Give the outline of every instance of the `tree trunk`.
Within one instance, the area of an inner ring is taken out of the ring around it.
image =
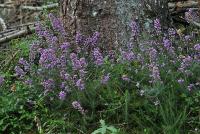
[[[100,32],[101,38],[102,39],[104,39],[99,42],[104,45],[102,46],[109,47],[115,46],[118,44],[127,43],[129,38],[130,38],[130,30],[128,26],[127,28],[128,23],[135,17],[134,14],[134,6],[136,6],[136,1],[138,0],[60,0],[60,10],[61,16],[68,32],[69,33],[71,33],[71,36],[78,32],[80,32],[85,35],[88,36],[92,34],[96,31]]]

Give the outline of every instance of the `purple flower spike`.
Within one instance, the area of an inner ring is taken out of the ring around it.
[[[43,86],[46,91],[44,92],[52,91],[54,87],[54,80],[50,79],[46,80],[45,79],[42,83]]]
[[[107,83],[110,78],[110,74],[109,73],[106,75],[104,75],[101,81],[102,84],[107,84]]]
[[[81,79],[80,79],[76,82],[76,86],[81,90],[84,90],[85,89],[85,85],[83,80]]]
[[[39,62],[41,66],[47,69],[51,69],[55,67],[58,63],[58,59],[57,59],[55,50],[54,50],[50,48],[49,49],[45,49],[42,51],[41,56]]]
[[[59,98],[60,100],[64,100],[66,96],[66,93],[63,91],[62,90],[59,94]]]
[[[21,69],[18,65],[17,67],[16,65],[15,70],[16,75],[20,77],[21,79],[24,75],[25,76],[26,73],[25,73],[23,69]]]
[[[103,56],[102,55],[99,49],[100,48],[95,48],[93,52],[94,60],[95,60],[95,64],[99,66],[103,64],[104,62]]]
[[[49,18],[51,22],[53,29],[57,31],[63,35],[64,37],[66,34],[66,32],[62,23],[62,22],[51,13],[49,14]]]
[[[200,51],[200,44],[196,44],[194,47],[194,48],[196,51]]]
[[[77,110],[82,114],[85,114],[85,111],[82,107],[80,103],[81,102],[75,101],[73,101],[72,104],[73,108]]]
[[[178,82],[179,84],[183,84],[184,82],[184,80],[183,79],[179,79]]]
[[[160,20],[159,19],[155,19],[154,22],[154,27],[156,31],[157,34],[160,34],[161,32],[161,27]]]
[[[139,26],[135,20],[133,20],[130,25],[132,33],[132,36],[135,37],[139,36],[139,31],[140,33]]]

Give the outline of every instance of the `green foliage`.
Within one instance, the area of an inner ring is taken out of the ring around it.
[[[105,133],[113,134],[117,134],[119,132],[116,128],[112,126],[108,126],[106,125],[104,120],[100,120],[100,124],[101,124],[100,128],[96,130],[93,132],[91,133],[94,134],[107,134]]]

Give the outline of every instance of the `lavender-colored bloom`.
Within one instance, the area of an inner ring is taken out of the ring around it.
[[[70,75],[65,71],[63,69],[60,73],[61,78],[64,80],[69,80],[70,79]]]
[[[115,57],[116,59],[115,51],[113,50],[109,50],[108,54],[108,58],[112,61],[114,61]]]
[[[194,85],[195,84],[191,84],[188,86],[188,90],[191,91],[193,89]]]
[[[59,98],[60,100],[64,100],[66,96],[66,95],[65,91],[60,91],[59,94]]]
[[[51,33],[47,30],[44,30],[43,33],[42,37],[44,37],[49,45],[50,45],[52,48],[54,44],[55,45],[58,40],[59,39],[55,36],[53,36],[55,35]]]
[[[26,79],[24,83],[28,85],[32,85],[32,81],[33,82],[31,79],[27,79],[27,81]]]
[[[58,63],[58,59],[57,59],[55,50],[54,50],[50,48],[46,49],[44,49],[41,54],[41,56],[39,62],[41,66],[47,69],[51,69],[55,67]]]
[[[67,52],[70,46],[71,45],[67,42],[64,42],[63,45],[62,43],[60,47],[62,52],[65,53]]]
[[[75,101],[73,101],[72,104],[73,108],[77,110],[82,114],[85,114],[85,111],[82,107],[80,103],[81,102]]]
[[[139,26],[135,20],[133,20],[130,25],[132,33],[132,36],[135,37],[139,36],[140,30],[139,31]]]
[[[99,32],[95,32],[92,37],[91,40],[92,47],[93,46],[95,46],[96,45],[98,40],[100,36],[100,33]]]
[[[184,37],[185,41],[190,41],[191,40],[191,36],[189,35],[187,35]]]
[[[67,59],[65,54],[62,54],[59,59],[56,59],[59,61],[56,61],[60,64],[57,64],[57,68],[58,67],[66,68],[67,63]]]
[[[21,69],[18,65],[17,67],[16,65],[15,70],[16,75],[20,77],[20,78],[24,77],[26,73],[25,73],[23,69]]]
[[[155,62],[157,59],[157,50],[153,48],[150,48],[149,51],[150,62]]]
[[[95,60],[95,64],[99,66],[103,64],[104,62],[104,60],[102,54],[99,49],[100,48],[95,48],[93,52],[94,60]]]
[[[130,61],[134,60],[135,58],[135,56],[133,52],[131,51],[126,51],[128,52],[125,51],[120,52],[122,53],[122,56],[123,60]]]
[[[53,29],[59,32],[61,35],[65,36],[66,34],[66,32],[62,23],[62,22],[51,13],[49,14],[49,18],[51,22]]]
[[[84,68],[87,66],[86,59],[83,57],[79,59],[80,63],[83,69]]]
[[[195,46],[194,44],[194,48],[196,51],[200,51],[200,44],[196,44]]]
[[[34,62],[35,59],[37,54],[38,54],[38,51],[40,47],[39,43],[36,42],[32,44],[30,48],[29,56],[29,60],[30,62]]]
[[[81,90],[84,90],[85,89],[85,85],[83,80],[81,79],[80,79],[76,82],[76,86]]]
[[[74,70],[78,70],[82,69],[82,66],[80,60],[79,60],[77,55],[75,53],[71,53],[70,56],[70,57],[72,64]]]
[[[82,78],[84,78],[86,73],[88,73],[84,70],[83,69],[79,70],[79,76]]]
[[[61,89],[65,89],[66,83],[67,82],[62,82],[60,86]]]
[[[185,11],[185,20],[188,22],[194,21],[198,21],[199,19],[198,13],[194,11],[190,8],[186,13]]]
[[[154,27],[156,31],[157,34],[161,33],[161,27],[160,20],[159,19],[155,19],[154,22]]]
[[[179,79],[178,82],[179,84],[183,84],[184,82],[184,80],[183,79]]]
[[[127,81],[129,82],[130,80],[130,78],[126,75],[122,75],[122,80]]]
[[[183,72],[186,68],[190,66],[193,61],[193,58],[191,56],[187,56],[186,58],[185,56],[181,63],[181,65],[179,69],[179,70]]]
[[[152,72],[152,76],[154,80],[160,80],[160,76],[159,69],[157,66],[154,66]]]
[[[159,69],[156,65],[151,64],[150,67],[151,75],[149,76],[153,79],[149,82],[151,83],[155,83],[159,81],[161,81]]]
[[[22,58],[20,58],[18,63],[24,66],[25,71],[29,71],[30,67],[29,63],[25,60]]]
[[[77,32],[76,35],[75,39],[77,44],[83,43],[83,39],[84,39],[83,35],[79,32]]]
[[[176,33],[176,30],[173,28],[169,28],[168,31],[169,36],[171,37],[175,37]]]
[[[39,37],[43,37],[44,35],[44,30],[42,26],[38,21],[35,25],[36,25],[35,30],[36,32]]]
[[[49,80],[44,80],[42,83],[43,86],[46,91],[46,92],[51,91],[53,90],[54,86],[54,80],[52,79],[47,79]]]
[[[107,84],[107,82],[108,82],[110,78],[110,74],[109,73],[105,75],[104,75],[101,80],[102,85],[103,84]]]
[[[164,47],[168,50],[171,48],[172,44],[170,40],[166,38],[164,38],[163,41]]]
[[[5,80],[4,81],[4,77],[0,76],[0,87],[2,85]]]

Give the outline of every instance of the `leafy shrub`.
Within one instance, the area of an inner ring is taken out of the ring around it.
[[[36,127],[30,126],[41,133],[64,133],[69,132],[76,133],[93,132],[97,126],[98,119],[103,119],[110,123],[114,124],[118,128],[122,127],[122,131],[129,133],[182,133],[192,131],[199,126],[197,116],[199,105],[191,100],[198,98],[199,80],[199,58],[200,50],[199,39],[194,35],[180,36],[174,29],[170,28],[168,32],[164,33],[161,28],[159,19],[157,19],[151,24],[152,28],[145,30],[145,26],[141,25],[134,20],[130,23],[130,29],[132,33],[128,44],[112,50],[105,49],[102,44],[98,43],[100,33],[96,32],[90,37],[86,37],[78,32],[73,40],[68,40],[67,35],[60,20],[50,13],[49,17],[51,25],[37,24],[36,31],[38,37],[38,41],[34,42],[30,47],[29,57],[21,58],[15,68],[17,78],[23,86],[20,92],[25,95],[34,103],[33,108],[34,112],[30,114],[30,119],[33,123],[33,115],[36,121]],[[21,99],[22,106],[25,106],[25,99]],[[194,124],[187,126],[191,120]],[[23,114],[27,113],[27,107]],[[7,126],[4,123],[3,127]]]

